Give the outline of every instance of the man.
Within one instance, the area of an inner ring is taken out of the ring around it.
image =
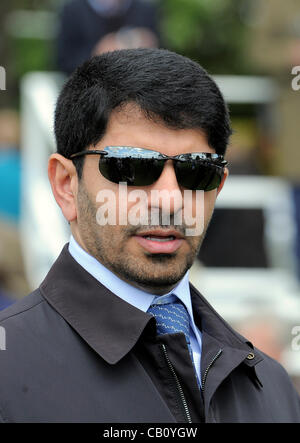
[[[60,70],[68,75],[77,67],[92,56],[116,49],[140,47],[157,47],[159,38],[158,23],[158,5],[156,0],[72,0],[65,3],[60,14],[56,50],[57,65]]]
[[[71,228],[72,236],[38,290],[0,314],[1,323],[6,333],[6,350],[0,353],[0,415],[3,422],[59,422],[295,422],[300,421],[299,398],[285,371],[279,364],[256,349],[245,339],[232,330],[188,281],[188,272],[197,254],[213,212],[215,201],[228,175],[224,155],[231,131],[227,108],[215,83],[197,63],[166,50],[137,49],[111,52],[92,59],[76,70],[64,87],[57,102],[55,121],[57,152],[50,157],[48,170],[54,196]]]

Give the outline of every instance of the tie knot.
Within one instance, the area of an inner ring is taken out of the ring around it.
[[[157,330],[157,335],[176,333],[180,332],[185,334],[186,340],[188,344],[190,342],[189,335],[189,328],[190,326],[188,313],[184,305],[178,300],[174,302],[170,302],[163,304],[152,304],[148,310],[149,314],[150,313],[156,318]]]

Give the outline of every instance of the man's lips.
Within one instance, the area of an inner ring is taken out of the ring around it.
[[[139,244],[150,253],[158,254],[161,253],[172,253],[179,249],[182,244],[184,240],[183,236],[177,231],[171,230],[153,230],[151,231],[145,231],[137,234],[134,237]]]

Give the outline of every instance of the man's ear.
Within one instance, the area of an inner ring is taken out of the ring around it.
[[[222,189],[227,178],[229,174],[229,171],[227,167],[225,167],[224,170],[224,172],[222,180],[218,188],[217,189],[217,197],[218,195]]]
[[[75,166],[72,161],[56,153],[50,156],[48,164],[48,175],[54,197],[57,203],[60,207],[66,220],[70,222],[76,220],[77,216],[76,198],[78,185],[78,178]]]

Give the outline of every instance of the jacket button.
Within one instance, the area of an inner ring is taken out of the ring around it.
[[[247,355],[247,359],[250,360],[254,359],[255,356],[254,353],[250,353]]]

